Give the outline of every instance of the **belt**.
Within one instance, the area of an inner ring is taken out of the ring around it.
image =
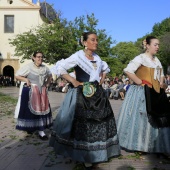
[[[149,86],[150,87],[152,87],[152,84],[149,82],[145,80],[142,80],[142,85],[146,85],[145,84]]]

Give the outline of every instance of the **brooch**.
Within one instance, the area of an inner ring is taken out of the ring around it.
[[[92,83],[88,82],[84,82],[83,85],[83,93],[85,97],[89,97],[93,96],[96,91],[96,88]]]

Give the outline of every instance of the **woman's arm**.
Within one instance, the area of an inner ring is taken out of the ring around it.
[[[102,85],[103,84],[106,77],[107,73],[103,72],[104,73],[101,73],[100,77],[101,75],[100,83],[98,84]]]
[[[128,77],[134,82],[138,85],[141,85],[142,84],[142,80],[137,77],[136,74],[130,73],[126,71],[127,72],[125,72]]]
[[[84,84],[78,81],[74,78],[68,74],[64,74],[61,76],[69,82],[72,83],[74,87],[79,87],[77,86],[82,85]]]
[[[27,86],[30,86],[31,84],[28,78],[21,76],[15,76],[16,79],[20,81],[26,82]]]
[[[50,74],[48,77],[46,82],[45,85],[47,88],[49,87],[52,79],[52,75]]]
[[[160,87],[163,88],[164,88],[164,76],[161,76],[160,81]]]

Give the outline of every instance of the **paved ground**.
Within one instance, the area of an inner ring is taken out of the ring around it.
[[[36,134],[30,136],[25,133],[21,131],[15,130],[15,119],[10,115],[8,116],[0,116],[0,170],[72,170],[75,164],[68,159],[61,157],[57,157],[55,156],[52,148],[48,146],[48,141],[42,141],[38,138]],[[132,153],[128,153],[122,150],[122,156],[118,158],[110,160],[109,162],[100,165],[100,170],[142,170],[170,170],[170,160],[162,158],[157,158],[157,156],[149,154],[140,156],[142,155]],[[64,98],[65,93],[49,92],[49,97],[53,113],[55,119],[56,112]],[[18,98],[18,87],[9,87],[7,88],[0,88],[0,92],[7,94],[13,97]],[[122,103],[122,100],[110,100],[116,118],[117,118],[119,109]],[[50,129],[45,132],[50,136]]]

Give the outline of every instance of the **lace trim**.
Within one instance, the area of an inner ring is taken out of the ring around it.
[[[85,142],[87,143],[83,142],[85,143],[81,142],[79,142],[75,140],[74,141],[72,140],[69,141],[60,137],[54,132],[53,131],[51,135],[54,137],[55,137],[56,142],[58,142],[58,143],[66,145],[71,146],[75,149],[85,150],[89,151],[104,150],[105,150],[113,145],[118,145],[119,143],[118,138],[117,140],[117,135],[115,141],[113,138],[109,138],[106,142],[101,142],[97,144],[98,143],[94,144],[92,144]]]

